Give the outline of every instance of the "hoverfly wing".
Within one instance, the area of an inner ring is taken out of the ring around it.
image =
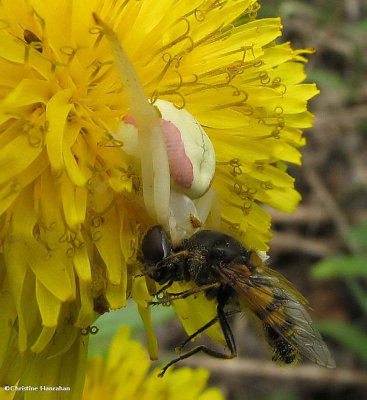
[[[318,330],[315,327],[305,307],[297,301],[287,300],[279,311],[270,314],[267,321],[274,330],[287,342],[291,345],[303,356],[317,364],[329,368],[335,368],[335,362],[332,357]]]
[[[277,272],[264,266],[256,268],[241,264],[230,264],[218,270],[222,282],[231,286],[238,294],[240,303],[251,310],[263,323],[264,327],[269,326],[283,340],[294,348],[299,354],[324,367],[334,368],[335,364],[326,345],[314,325],[306,309],[307,300],[293,287],[289,281]]]

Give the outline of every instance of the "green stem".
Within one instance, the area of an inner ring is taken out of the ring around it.
[[[363,311],[367,318],[367,294],[366,290],[363,289],[359,282],[355,279],[351,278],[347,278],[346,281],[347,286],[348,286],[352,293],[355,299]]]

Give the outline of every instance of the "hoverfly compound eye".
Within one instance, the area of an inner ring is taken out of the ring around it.
[[[156,263],[162,260],[171,254],[173,250],[171,242],[167,235],[162,226],[157,225],[152,227],[148,231],[145,235],[142,242],[142,250],[145,260],[149,262]]]

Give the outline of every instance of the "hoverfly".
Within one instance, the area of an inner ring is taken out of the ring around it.
[[[161,226],[154,226],[148,230],[142,241],[142,251],[145,263],[145,274],[162,286],[159,293],[163,292],[175,282],[194,282],[195,288],[178,293],[170,293],[171,300],[182,299],[204,290],[206,298],[217,300],[217,315],[197,331],[186,339],[181,348],[191,340],[219,321],[230,354],[218,352],[203,345],[197,346],[168,363],[159,375],[162,376],[170,366],[199,352],[203,352],[216,358],[229,359],[237,356],[236,344],[227,317],[248,308],[261,322],[265,337],[273,352],[272,360],[290,364],[304,357],[321,366],[332,368],[336,366],[326,345],[314,326],[306,309],[308,301],[281,274],[267,267],[256,252],[246,250],[242,244],[234,238],[226,234],[210,230],[198,231],[175,248]]]

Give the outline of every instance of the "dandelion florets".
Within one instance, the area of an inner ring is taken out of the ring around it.
[[[166,379],[157,378],[158,369],[149,372],[150,362],[142,345],[138,342],[129,339],[129,330],[123,326],[116,335],[111,345],[108,360],[104,360],[100,357],[96,357],[88,362],[86,383],[82,399],[89,400],[97,400],[107,395],[110,400],[123,398],[127,400],[139,399],[152,400],[158,398],[164,400],[176,399],[179,394],[184,391],[186,400],[199,400],[204,398],[208,400],[223,400],[224,398],[221,392],[215,388],[206,388],[209,372],[203,369],[195,370],[187,367],[168,373]]]

